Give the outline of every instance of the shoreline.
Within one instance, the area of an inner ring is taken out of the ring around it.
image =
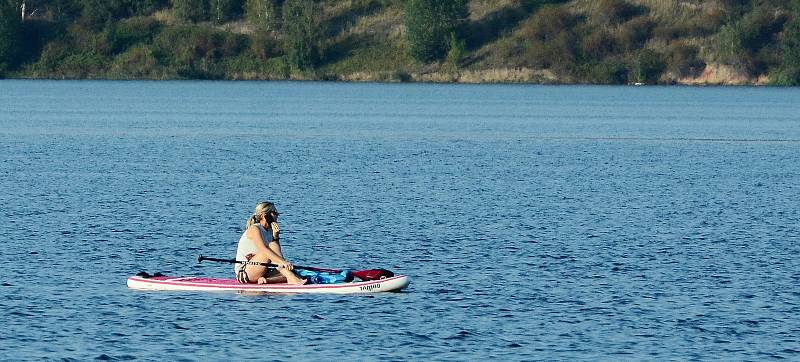
[[[55,81],[72,82],[76,81],[101,82],[235,82],[265,82],[328,83],[353,84],[408,84],[431,85],[472,85],[476,86],[493,85],[545,86],[586,86],[609,87],[673,87],[706,88],[726,87],[733,88],[799,88],[795,86],[752,83],[685,83],[677,82],[673,83],[639,84],[635,83],[621,84],[588,83],[572,82],[568,83],[550,82],[498,81],[494,82],[437,81],[428,80],[418,81],[407,81],[372,79],[361,79],[357,80],[339,79],[335,80],[327,79],[205,79],[171,78],[160,79],[144,78],[74,78],[54,77],[50,78],[42,77],[7,77],[0,79],[0,84],[4,81]]]
[[[717,64],[709,64],[698,76],[691,78],[662,77],[658,83],[647,84],[641,83],[594,83],[575,81],[564,81],[548,69],[516,68],[465,69],[452,71],[408,72],[402,70],[382,71],[363,71],[341,74],[318,71],[312,74],[300,75],[295,74],[284,78],[266,76],[262,77],[256,74],[233,74],[220,78],[189,78],[175,77],[153,78],[145,77],[139,78],[91,76],[85,77],[45,76],[29,76],[23,72],[8,74],[0,80],[8,79],[23,80],[90,80],[113,81],[277,81],[361,83],[405,83],[428,84],[510,84],[533,85],[587,85],[610,86],[677,86],[700,87],[787,87],[771,84],[768,76],[748,77],[734,71],[728,66]]]

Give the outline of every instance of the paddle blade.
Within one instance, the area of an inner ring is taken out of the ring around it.
[[[368,270],[362,270],[354,271],[353,275],[363,281],[377,280],[387,278],[394,277],[394,272],[384,269],[370,269]]]

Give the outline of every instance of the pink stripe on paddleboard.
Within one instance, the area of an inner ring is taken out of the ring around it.
[[[195,286],[212,287],[222,289],[261,289],[265,288],[286,289],[331,289],[363,286],[376,284],[404,277],[402,275],[389,278],[371,281],[351,283],[331,284],[293,285],[283,283],[271,284],[242,284],[234,279],[181,277],[161,277],[149,278],[131,277],[130,279],[138,280],[154,284],[161,284],[181,286]]]

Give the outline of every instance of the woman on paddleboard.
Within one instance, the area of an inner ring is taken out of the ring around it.
[[[260,202],[256,206],[253,214],[248,219],[245,231],[240,238],[238,245],[236,257],[236,261],[248,261],[262,263],[269,263],[277,265],[277,269],[271,269],[261,265],[243,265],[239,263],[235,264],[235,268],[237,279],[240,283],[256,283],[261,284],[274,283],[305,284],[306,280],[300,278],[292,271],[293,265],[284,258],[281,251],[280,238],[280,228],[277,220],[279,213],[272,202]]]

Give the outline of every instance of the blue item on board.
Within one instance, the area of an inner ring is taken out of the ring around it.
[[[353,280],[353,276],[352,271],[348,270],[343,270],[339,273],[319,272],[307,270],[295,270],[296,273],[303,278],[307,279],[309,284],[331,284],[349,282]]]

